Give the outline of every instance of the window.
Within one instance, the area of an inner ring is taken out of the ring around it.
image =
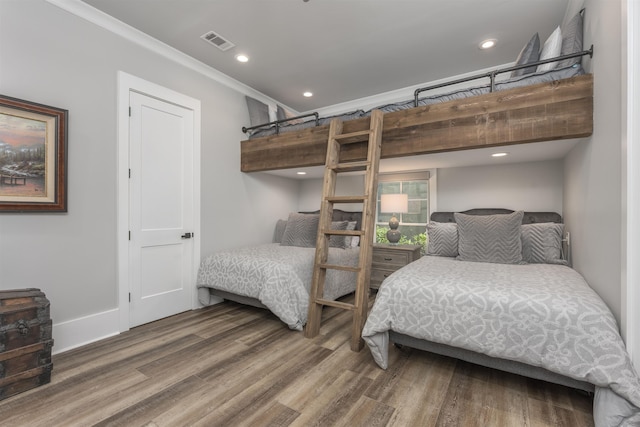
[[[378,181],[377,207],[376,222],[376,242],[386,243],[386,232],[389,228],[388,224],[392,214],[380,212],[380,198],[382,194],[408,194],[408,213],[395,214],[400,223],[399,230],[403,236],[399,243],[424,245],[426,226],[429,216],[429,181],[430,175],[429,171],[418,172],[395,174],[380,174]]]

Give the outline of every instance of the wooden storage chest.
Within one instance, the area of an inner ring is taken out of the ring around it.
[[[50,382],[52,368],[51,353],[53,344],[52,333],[52,323],[50,317],[50,304],[44,293],[37,288],[0,291],[0,400],[16,394]]]

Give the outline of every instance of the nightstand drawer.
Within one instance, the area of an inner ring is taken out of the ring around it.
[[[378,285],[382,283],[386,278],[392,274],[395,270],[372,269],[371,274],[370,280],[372,284],[376,284]]]
[[[392,265],[403,266],[410,262],[409,256],[410,254],[406,252],[391,251],[385,250],[376,249],[373,253],[372,262],[373,265],[378,264],[382,264],[387,267],[391,267]]]
[[[373,248],[371,269],[370,282],[370,288],[377,289],[382,282],[395,271],[414,261],[420,257],[420,251],[421,247],[417,245],[400,245],[374,244]]]

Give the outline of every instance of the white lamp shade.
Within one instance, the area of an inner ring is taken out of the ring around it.
[[[381,212],[386,213],[408,213],[408,194],[381,194]]]

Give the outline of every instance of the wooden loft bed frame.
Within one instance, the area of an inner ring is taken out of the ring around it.
[[[381,159],[459,150],[491,147],[554,140],[587,137],[593,133],[593,75],[586,74],[566,79],[480,95],[463,99],[388,113],[384,115]],[[325,165],[329,125],[311,128],[241,141],[241,171],[251,172]],[[343,160],[353,161],[366,159],[366,143],[347,145]],[[344,133],[367,129],[369,118],[359,118],[344,122]]]
[[[498,91],[450,101],[386,113],[383,118],[381,159],[460,150],[502,146],[545,141],[587,137],[593,133],[593,75],[585,74],[558,80]],[[241,172],[254,172],[325,165],[329,125],[323,125],[241,141]],[[361,142],[344,146],[341,156],[342,161],[357,161],[366,159],[366,139]],[[369,117],[346,120],[343,125],[344,134],[368,129]],[[524,66],[503,69],[484,75],[471,77],[467,80],[490,76],[493,87],[495,74],[510,71]],[[593,53],[593,45],[590,50],[540,62],[532,65],[574,57]],[[430,88],[416,90],[416,104],[419,92]]]

